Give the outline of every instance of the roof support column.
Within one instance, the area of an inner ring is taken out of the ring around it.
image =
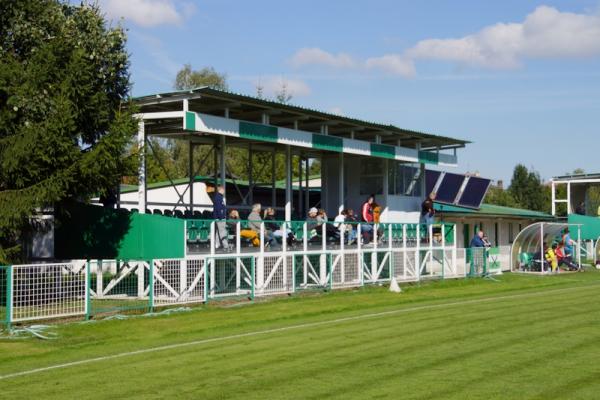
[[[145,150],[145,129],[143,119],[138,124],[138,133],[137,137],[139,152],[138,180],[138,209],[141,214],[145,213],[146,209],[147,196],[146,185],[146,173]]]
[[[226,189],[226,162],[225,154],[226,140],[226,136],[222,135],[220,137],[220,149],[219,147],[220,153],[220,185],[222,185],[224,189],[225,187]]]
[[[380,218],[385,213],[387,218],[388,203],[389,183],[389,160],[384,158],[383,167],[384,165],[383,171],[384,169],[383,178],[383,205],[380,205]]]
[[[572,211],[571,204],[571,182],[567,182],[567,215],[572,213],[571,209]]]
[[[189,144],[188,153],[188,166],[189,188],[189,208],[190,214],[193,214],[193,206],[194,200],[193,196],[194,190],[194,170],[193,166],[194,156],[194,143],[189,139],[188,146]]]
[[[248,191],[247,196],[249,200],[249,204],[252,206],[254,204],[253,197],[253,188],[254,184],[253,179],[253,154],[252,143],[249,143],[248,146]]]
[[[274,209],[276,206],[276,155],[276,151],[275,146],[272,151],[271,158],[271,172],[272,194],[271,205]]]
[[[305,157],[305,199],[306,209],[310,208],[310,203],[309,196],[310,192],[309,179],[309,159]]]
[[[292,203],[292,165],[291,146],[286,144],[285,153],[285,160],[286,168],[285,181],[285,201],[286,199],[285,208],[285,221],[291,221]]]
[[[301,220],[303,213],[303,205],[304,207],[303,200],[302,192],[303,186],[303,177],[302,172],[303,166],[302,157],[300,154],[298,157],[298,171],[299,175],[298,180],[298,208],[297,213],[298,211],[298,216]]]
[[[345,201],[344,192],[344,188],[345,184],[344,181],[345,177],[344,170],[344,153],[340,151],[339,156],[339,161],[340,169],[339,176],[338,199],[339,197],[338,206],[338,215],[345,208],[344,199]]]
[[[551,192],[552,210],[552,215],[555,216],[556,216],[556,185],[554,181],[552,181],[551,184]]]

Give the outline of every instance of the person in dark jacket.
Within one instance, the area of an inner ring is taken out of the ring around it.
[[[486,246],[484,240],[483,241],[484,234],[482,230],[479,230],[477,234],[472,239],[470,245],[471,248],[485,248]]]
[[[217,237],[216,244],[215,248],[228,248],[228,238],[226,220],[227,216],[225,196],[225,188],[221,185],[219,185],[213,199],[213,217],[216,221],[216,233]]]

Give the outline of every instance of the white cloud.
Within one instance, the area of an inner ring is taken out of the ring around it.
[[[188,1],[162,0],[103,0],[101,3],[105,12],[109,18],[118,19],[123,18],[143,27],[151,27],[161,25],[180,25],[186,18],[190,14],[195,10],[195,6]]]
[[[499,23],[485,27],[478,32],[459,38],[433,38],[420,41],[402,53],[369,58],[364,61],[356,60],[344,53],[333,54],[317,48],[301,48],[291,59],[293,66],[324,65],[336,68],[367,68],[386,72],[405,77],[415,76],[415,61],[427,59],[452,62],[464,65],[495,69],[507,69],[518,68],[526,59],[549,59],[582,58],[600,56],[600,12],[581,14],[560,11],[555,8],[547,6],[539,6],[520,23]]]
[[[288,93],[295,97],[300,97],[309,95],[311,91],[310,87],[303,81],[299,79],[288,79],[281,76],[270,76],[256,80],[255,86],[262,86],[264,95],[267,97],[274,97],[277,93],[281,91],[284,85]]]
[[[476,33],[457,39],[429,39],[418,42],[414,47],[406,51],[405,56],[414,59],[429,59],[449,61],[474,66],[493,68],[516,68],[526,59],[557,58],[580,58],[600,55],[600,17],[595,15],[578,14],[559,11],[553,7],[539,6],[521,23],[500,23],[486,27]]]
[[[338,115],[343,116],[345,115],[342,108],[337,106],[335,107],[331,107],[333,108],[329,109],[329,113]]]
[[[355,66],[355,61],[348,55],[344,53],[333,54],[318,48],[302,48],[295,53],[290,60],[290,62],[293,66],[298,67],[309,65],[323,65],[336,68],[350,68]]]
[[[399,75],[405,77],[411,77],[415,75],[415,69],[413,61],[410,59],[400,55],[390,54],[379,57],[368,58],[365,63],[367,68],[376,69],[380,69],[386,72]]]

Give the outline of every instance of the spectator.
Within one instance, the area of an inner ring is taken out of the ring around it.
[[[571,257],[570,257],[566,254],[564,250],[564,246],[562,243],[558,243],[557,247],[555,250],[555,252],[557,259],[558,266],[560,267],[564,265],[569,270],[579,270],[579,266],[572,261]]]
[[[261,205],[262,204],[258,203],[253,204],[251,213],[248,216],[248,225],[250,229],[258,234],[260,239],[261,225],[262,221],[260,213],[261,213]],[[273,238],[271,233],[266,229],[264,231],[264,238],[267,245],[271,244]]]
[[[573,247],[576,243],[571,239],[570,235],[570,231],[568,227],[563,230],[563,234],[561,243],[563,244],[564,248],[565,255],[568,257],[572,257],[573,255]]]
[[[258,233],[251,229],[247,229],[241,228],[240,231],[240,237],[249,240],[253,246],[257,247],[260,245],[260,241]],[[228,224],[230,229],[234,232],[236,232],[236,226],[238,221],[240,221],[240,216],[237,210],[234,209],[230,211],[228,219],[229,219]]]
[[[339,230],[340,235],[343,239],[347,238],[347,244],[352,245],[356,239],[356,232],[350,224],[346,224],[346,220],[348,216],[349,210],[345,209],[340,212],[340,213],[334,220],[334,227]]]
[[[484,232],[480,229],[475,236],[472,239],[470,243],[470,247],[473,248],[486,248],[484,240],[483,242]]]
[[[217,248],[228,248],[228,239],[226,217],[226,210],[225,189],[223,185],[219,185],[213,199],[213,217],[216,221],[216,228],[217,240],[215,246]]]
[[[267,208],[264,214],[265,228],[269,230],[274,240],[278,242],[282,242],[285,236],[288,245],[292,245],[294,240],[294,236],[290,230],[275,222],[275,210],[272,208]]]
[[[363,204],[361,208],[361,219],[362,217],[361,232],[366,245],[371,241],[373,233],[373,227],[372,225],[374,221],[374,209],[375,195],[371,194]]]
[[[492,243],[489,240],[488,236],[485,233],[482,239],[486,248],[490,248],[492,247]]]
[[[436,193],[432,192],[421,204],[421,215],[422,223],[426,225],[428,230],[430,225],[434,224],[435,214],[434,201],[436,197]]]
[[[582,201],[576,208],[575,213],[579,215],[586,215],[586,211],[585,202]]]
[[[339,239],[339,233],[337,229],[332,225],[328,223],[328,218],[326,213],[324,209],[319,209],[317,213],[317,219],[321,227],[324,223],[326,238],[334,240]],[[322,234],[322,230],[317,233]]]
[[[545,253],[545,259],[547,262],[551,267],[552,272],[556,272],[558,267],[558,258],[556,254],[556,250],[559,246],[555,243],[553,243],[552,246],[547,249]]]

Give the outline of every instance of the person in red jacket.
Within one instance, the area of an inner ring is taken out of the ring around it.
[[[361,209],[361,230],[363,238],[365,241],[365,245],[371,241],[373,233],[373,225],[372,225],[374,221],[373,210],[375,199],[375,195],[370,195],[362,206]]]

